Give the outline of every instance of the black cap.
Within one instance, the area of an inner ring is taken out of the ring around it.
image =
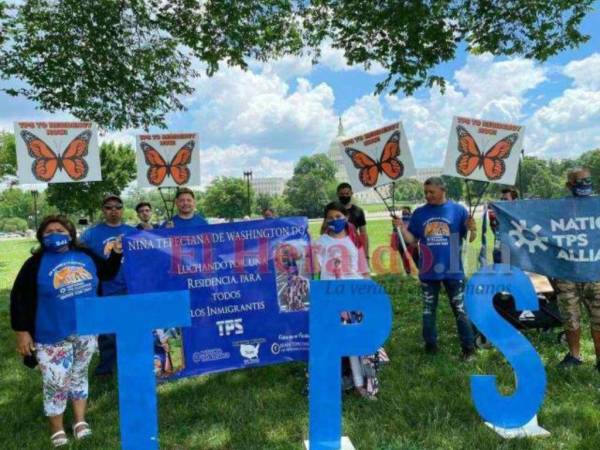
[[[103,206],[110,200],[115,200],[119,202],[121,204],[123,204],[123,202],[119,196],[115,194],[109,194],[105,196],[102,201],[102,206]]]

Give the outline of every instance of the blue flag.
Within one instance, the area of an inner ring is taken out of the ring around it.
[[[175,228],[146,231],[126,237],[124,241],[124,262],[127,285],[131,294],[169,291],[186,289],[190,291],[191,305],[191,328],[157,330],[155,344],[155,369],[158,376],[174,378],[298,360],[308,360],[308,292],[312,269],[307,218],[280,218],[201,226],[182,229]]]
[[[548,200],[526,200],[492,203],[491,206],[496,213],[498,224],[498,236],[501,242],[504,261],[524,270],[541,274],[549,277],[576,282],[600,281],[600,197],[569,197],[564,199]]]

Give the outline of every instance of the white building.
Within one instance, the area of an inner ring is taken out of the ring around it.
[[[253,189],[256,194],[264,194],[272,196],[278,196],[283,194],[285,187],[286,181],[284,178],[274,177],[267,177],[265,178],[252,178],[250,182]]]
[[[339,182],[348,182],[349,180],[348,174],[343,162],[343,156],[340,142],[349,138],[349,136],[344,135],[344,130],[341,118],[339,118],[338,133],[331,143],[327,155],[334,164],[336,168],[336,180]],[[362,204],[382,203],[382,201],[378,195],[372,188],[366,191],[355,193],[353,197],[356,202]]]
[[[416,175],[412,177],[416,179],[420,182],[425,182],[428,178],[433,177],[441,177],[443,171],[442,167],[429,167],[425,168],[416,168]]]

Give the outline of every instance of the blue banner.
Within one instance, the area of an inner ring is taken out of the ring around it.
[[[308,357],[308,291],[312,270],[307,218],[281,218],[202,226],[197,228],[151,230],[128,236],[124,239],[125,273],[129,294],[189,289],[191,296],[191,328],[156,330],[155,335],[155,370],[158,375],[169,379],[298,360],[306,361]]]
[[[524,270],[541,274],[549,277],[576,282],[600,281],[600,197],[569,197],[564,199],[548,200],[529,200],[496,202],[491,205],[496,214],[498,225],[498,237],[501,241],[501,247],[503,262],[519,267]]]

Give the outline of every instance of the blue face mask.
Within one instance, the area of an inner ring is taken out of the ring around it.
[[[591,179],[587,178],[582,180],[577,181],[571,189],[573,195],[579,197],[588,196],[592,195],[592,184]]]
[[[60,250],[71,242],[70,236],[65,234],[59,233],[52,233],[43,237],[42,241],[43,245],[46,250],[56,252]]]
[[[345,228],[347,222],[347,218],[340,218],[332,220],[331,220],[327,222],[327,228],[335,233],[339,233],[343,231]]]

